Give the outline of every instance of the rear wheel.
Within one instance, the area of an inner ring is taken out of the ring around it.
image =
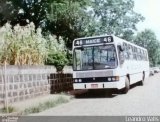
[[[125,82],[125,88],[122,89],[122,94],[125,94],[129,91],[130,87],[130,83],[128,77],[126,77]]]

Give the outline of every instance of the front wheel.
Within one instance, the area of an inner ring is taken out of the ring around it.
[[[130,83],[128,77],[126,77],[125,82],[125,86],[122,90],[122,94],[125,94],[129,91],[130,87]]]

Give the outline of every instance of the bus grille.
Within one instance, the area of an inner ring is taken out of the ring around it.
[[[100,77],[113,76],[113,72],[111,71],[101,71],[97,72],[80,72],[76,73],[76,78],[80,78],[93,77]]]

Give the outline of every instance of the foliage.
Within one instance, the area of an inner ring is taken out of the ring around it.
[[[8,64],[14,65],[18,65],[29,64],[29,65],[36,64],[43,64],[46,59],[47,55],[48,55],[46,47],[46,39],[42,37],[41,30],[42,29],[37,29],[37,31],[36,33],[34,28],[35,28],[33,23],[29,24],[28,25],[24,27],[17,25],[15,26],[13,30],[12,31],[11,25],[7,23],[2,29],[1,31],[3,32],[3,36],[1,40],[0,55],[0,59],[1,63],[4,63],[5,60]]]
[[[16,15],[12,13],[12,11],[14,8],[11,3],[6,0],[0,0],[0,26],[3,26],[7,21],[8,20],[13,20],[11,19],[15,17],[13,16],[17,16]]]
[[[155,34],[149,30],[145,30],[144,32],[138,33],[137,37],[134,40],[134,35],[136,31],[136,24],[139,22],[144,20],[144,17],[140,14],[136,13],[133,9],[134,5],[134,0],[73,0],[21,0],[23,1],[17,0],[0,0],[0,6],[4,8],[0,13],[0,24],[2,25],[8,21],[10,21],[13,27],[18,23],[23,26],[28,24],[29,22],[33,22],[36,30],[40,26],[42,29],[42,33],[47,35],[47,41],[50,44],[53,40],[52,47],[48,45],[43,46],[45,54],[48,50],[49,54],[46,64],[53,64],[59,67],[63,67],[67,62],[66,56],[71,62],[71,57],[67,50],[67,49],[60,47],[61,51],[58,48],[59,40],[63,40],[65,41],[64,45],[70,50],[72,46],[72,42],[75,38],[89,36],[107,34],[113,34],[129,41],[134,41],[141,46],[141,42],[146,43],[147,47],[146,47],[149,51],[149,57],[151,61],[151,65],[156,65],[160,58],[159,53],[157,40]],[[15,63],[14,61],[17,56],[13,51],[8,52],[10,53],[6,52],[9,58],[12,52],[15,57],[12,56],[11,62]],[[50,37],[48,37],[48,33],[55,35],[54,39],[50,39]],[[15,42],[20,45],[23,43],[20,40]],[[44,60],[45,55],[39,58]],[[47,43],[45,39],[43,39],[43,43]],[[14,43],[12,43],[12,47],[14,47]],[[18,46],[17,49],[21,48]],[[26,40],[24,42],[28,43]],[[36,49],[35,47],[31,49]],[[56,39],[58,42],[55,42]],[[21,50],[18,54],[20,54]],[[8,31],[11,32],[11,30]]]
[[[61,96],[56,99],[54,100],[49,100],[43,103],[41,103],[36,106],[31,107],[24,110],[23,115],[26,115],[34,113],[38,113],[47,109],[52,108],[60,104],[69,102],[69,100]]]
[[[150,61],[150,65],[153,66],[157,65],[157,64],[160,60],[160,52],[159,48],[160,46],[160,42],[156,39],[156,35],[155,34],[152,30],[148,29],[145,29],[145,30],[137,34],[137,36],[136,36],[134,41],[136,44],[145,48],[148,50],[149,59]]]
[[[35,28],[42,27],[44,24],[46,20],[49,2],[49,0],[8,0],[6,1],[10,2],[13,7],[12,8],[10,12],[14,15],[10,20],[12,25],[14,25],[19,24],[24,26],[25,25],[31,22],[33,22],[35,26]]]
[[[51,7],[49,12],[48,10],[48,17],[49,21],[48,26],[47,25],[49,31],[54,34],[58,37],[61,36],[65,39],[66,43],[66,46],[70,48],[71,49],[73,39],[77,37],[84,36],[85,36],[84,31],[86,27],[85,26],[89,21],[87,20],[92,19],[89,15],[86,10],[86,8],[89,4],[89,1],[91,0],[77,0],[79,1],[71,0],[55,0],[50,3]]]
[[[57,37],[53,35],[49,35],[44,38],[41,33],[41,29],[39,27],[35,32],[35,27],[33,23],[31,23],[25,26],[21,26],[17,25],[12,29],[11,25],[7,23],[7,24],[0,29],[0,32],[2,35],[0,51],[0,59],[1,63],[7,62],[7,64],[16,65],[26,65],[44,64],[46,61],[46,64],[55,65],[59,70],[63,68],[68,62],[67,57],[67,49],[65,48],[65,44],[64,41],[60,36],[58,40]]]
[[[8,113],[12,113],[17,111],[16,110],[14,107],[10,106],[8,106],[8,112]],[[7,113],[7,108],[5,107],[3,107],[0,111],[3,113]]]
[[[48,55],[47,64],[52,65],[54,65],[57,69],[57,71],[61,71],[66,64],[68,63],[68,59],[66,57],[66,53],[64,52],[55,52],[57,53],[53,53]]]
[[[132,0],[94,0],[93,5],[94,15],[98,20],[99,18],[100,25],[97,31],[98,34],[102,34],[106,33],[109,34],[113,34],[117,36],[121,37],[129,41],[132,41],[129,39],[132,39],[131,35],[133,35],[135,30],[136,30],[136,24],[144,19],[141,15],[133,11],[134,3],[134,1]]]
[[[51,4],[53,9],[49,12],[49,18],[51,22],[51,28],[49,28],[51,32],[58,36],[63,36],[67,41],[66,43],[67,47],[71,48],[72,40],[78,37],[87,36],[106,34],[113,34],[117,36],[119,36],[130,41],[133,39],[132,34],[133,36],[135,29],[136,31],[136,24],[140,21],[144,19],[141,15],[133,11],[134,3],[132,0],[96,0],[90,1],[92,0],[87,0],[83,7],[81,5],[84,1],[79,2],[79,1],[66,0],[62,2],[61,1],[55,2],[55,1]]]
[[[136,28],[136,24],[144,18],[139,14],[133,11],[134,4],[134,0],[76,0],[78,1],[72,0],[25,0],[21,1],[17,0],[4,0],[10,2],[12,7],[11,8],[12,17],[7,19],[3,13],[4,18],[10,21],[13,26],[18,23],[21,25],[25,25],[29,22],[33,22],[35,24],[35,28],[43,27],[43,32],[45,33],[49,32],[57,36],[57,40],[61,36],[65,41],[67,48],[71,49],[73,39],[80,37],[96,35],[105,34],[114,34],[128,40],[133,40],[132,36]]]
[[[67,54],[64,42],[65,41],[61,38],[60,37],[58,41],[56,38],[56,36],[52,36],[50,35],[48,39],[49,52],[48,57],[46,63],[46,64],[53,65],[57,68],[58,71],[63,69],[64,66],[68,63]],[[58,42],[59,40],[59,44]]]

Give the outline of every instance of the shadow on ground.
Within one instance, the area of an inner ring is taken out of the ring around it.
[[[75,92],[73,93],[75,94],[71,94],[75,96],[75,98],[79,99],[88,98],[99,98],[97,99],[102,98],[112,98],[118,95],[114,93],[116,93],[116,90],[80,90]]]
[[[115,89],[109,89],[101,90],[95,89],[97,90],[74,90],[70,92],[71,95],[75,95],[73,96],[77,99],[90,98],[95,98],[99,99],[100,98],[113,98],[119,95],[126,95],[124,94],[119,90]],[[137,83],[135,84],[134,84],[130,86],[130,90],[134,89],[134,88],[139,86],[139,84]]]

